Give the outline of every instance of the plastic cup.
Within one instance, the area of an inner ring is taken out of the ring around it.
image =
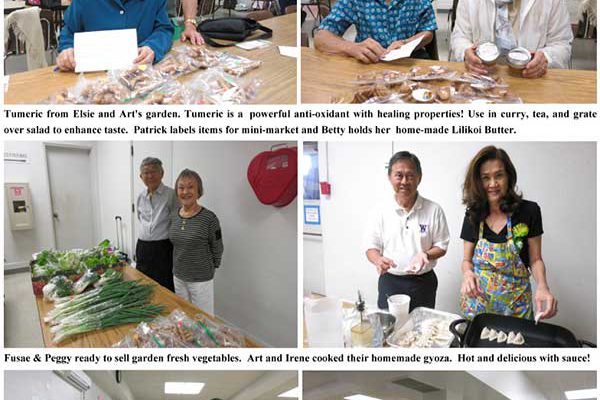
[[[396,330],[401,328],[408,320],[409,316],[410,296],[401,294],[388,297],[388,304],[389,312],[396,318],[395,327]]]
[[[339,299],[325,298],[319,299],[306,299],[304,305],[306,328],[309,346],[312,347],[330,348],[343,347],[342,303]]]

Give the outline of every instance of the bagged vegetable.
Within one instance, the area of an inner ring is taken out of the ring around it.
[[[216,342],[218,347],[237,348],[245,347],[245,335],[238,329],[216,321],[206,318],[206,316],[200,314],[196,316],[197,322],[205,329],[209,332]]]
[[[150,299],[153,292],[153,285],[142,284],[137,281],[113,281],[97,288],[65,300],[57,301],[56,307],[44,316],[44,321],[51,326],[50,331],[55,334],[53,341],[58,343],[74,335],[110,327],[131,323],[137,323],[154,319],[163,311],[165,306],[150,304]]]
[[[207,347],[209,348],[220,347],[217,339],[208,328],[197,321],[195,321],[180,310],[177,309],[172,312],[168,318],[174,324],[177,333],[181,339],[183,341],[190,347]]]
[[[43,296],[45,300],[50,301],[54,301],[59,298],[67,297],[73,294],[73,287],[72,289],[73,282],[65,276],[60,275],[52,278],[43,288]]]
[[[73,285],[73,291],[75,294],[79,294],[83,292],[87,287],[97,282],[100,278],[97,273],[91,270],[87,270],[81,277],[80,279],[76,281]]]

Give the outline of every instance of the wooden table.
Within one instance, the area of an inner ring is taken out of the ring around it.
[[[91,347],[95,348],[110,347],[119,341],[139,324],[133,323],[82,334],[77,335],[64,341],[57,345],[53,342],[49,327],[44,321],[46,314],[54,308],[53,303],[45,301],[37,296],[36,300],[43,339],[46,347]],[[146,284],[151,283],[156,285],[150,301],[155,304],[161,304],[165,306],[165,310],[162,315],[168,315],[175,309],[179,309],[192,318],[198,314],[203,314],[207,318],[213,320],[219,319],[205,313],[194,305],[179,297],[142,273],[132,267],[126,266],[123,271],[124,280],[140,280]],[[246,347],[259,347],[259,345],[246,337]]]
[[[301,62],[302,68],[301,103],[329,103],[333,97],[351,94],[356,87],[353,82],[359,74],[377,70],[388,70],[409,71],[411,67],[420,66],[442,65],[458,72],[464,71],[464,64],[453,62],[406,59],[367,65],[349,57],[331,55],[307,48],[302,48],[302,55]],[[548,71],[547,75],[539,79],[525,79],[521,77],[509,75],[508,66],[497,66],[498,75],[504,78],[510,87],[510,91],[522,99],[524,103],[596,103],[596,71],[570,70],[553,69]]]
[[[263,64],[257,69],[249,72],[243,77],[249,79],[258,78],[263,82],[258,90],[258,95],[254,103],[265,104],[296,104],[296,59],[280,55],[277,45],[296,46],[296,13],[260,21],[263,25],[273,29],[273,37],[269,39],[273,44],[267,48],[248,51],[235,47],[214,50],[225,51],[252,59],[262,60]],[[5,104],[26,104],[39,103],[51,95],[76,84],[79,77],[76,73],[54,72],[53,67],[49,67],[10,75],[8,90],[5,94]],[[99,73],[86,73],[85,76],[91,78],[103,76],[104,72]],[[188,76],[181,79],[192,79]]]

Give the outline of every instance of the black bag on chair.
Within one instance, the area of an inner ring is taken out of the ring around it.
[[[212,46],[217,47],[227,47],[234,46],[236,43],[228,44],[221,44],[213,41],[212,39],[217,39],[228,40],[237,42],[241,42],[253,34],[257,29],[265,33],[253,39],[264,39],[272,36],[272,30],[251,19],[245,18],[235,18],[221,18],[203,21],[199,25],[197,29],[207,43]]]

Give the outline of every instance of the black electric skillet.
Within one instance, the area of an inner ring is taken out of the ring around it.
[[[456,320],[451,323],[449,328],[458,342],[460,347],[499,347],[504,348],[511,347],[515,348],[534,347],[540,348],[561,347],[597,347],[594,343],[582,340],[577,340],[571,331],[563,327],[546,323],[540,322],[536,325],[534,321],[526,319],[509,316],[490,314],[478,314],[472,321],[465,319]],[[479,338],[484,327],[498,331],[504,331],[507,335],[512,331],[516,334],[520,331],[526,342],[522,345],[508,344]],[[457,329],[457,326],[463,323],[467,324],[464,334],[460,334]]]

